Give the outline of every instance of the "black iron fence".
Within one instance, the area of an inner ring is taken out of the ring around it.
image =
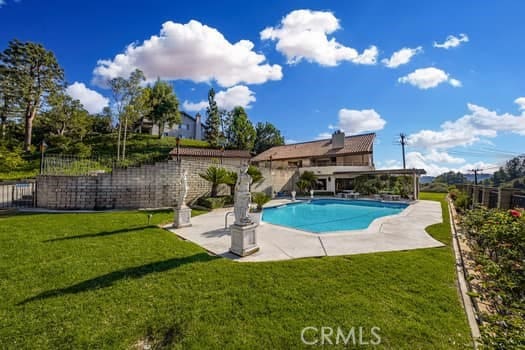
[[[497,208],[498,206],[498,191],[491,191],[489,195],[488,206],[490,208]]]
[[[167,160],[167,155],[149,155],[142,158],[122,159],[119,160],[113,157],[103,156],[81,157],[76,155],[50,154],[45,154],[42,161],[41,171],[42,175],[78,176],[86,175],[90,175],[103,172],[107,173],[111,172],[115,169],[119,169],[131,167],[137,167],[148,164],[154,164],[154,163]]]
[[[36,200],[35,194],[36,184],[34,180],[26,180],[22,181],[18,181],[0,182],[0,208],[30,208],[35,206]]]
[[[511,200],[511,204],[513,208],[525,208],[525,195],[512,195]]]

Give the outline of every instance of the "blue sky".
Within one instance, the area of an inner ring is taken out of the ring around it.
[[[154,1],[72,1],[0,0],[0,47],[4,48],[12,38],[38,42],[55,52],[70,84],[69,92],[93,112],[108,103],[109,91],[102,86],[105,79],[127,74],[136,67],[142,69],[150,79],[161,78],[172,80],[181,103],[193,115],[204,103],[210,85],[216,89],[221,105],[226,108],[239,104],[246,107],[253,122],[270,121],[280,128],[288,141],[306,141],[325,136],[339,128],[348,133],[376,132],[375,160],[378,167],[400,167],[401,149],[393,143],[400,132],[407,133],[410,143],[407,149],[408,167],[423,167],[432,175],[450,169],[492,168],[514,155],[522,154],[525,134],[525,71],[523,67],[525,25],[522,20],[525,3],[518,1],[311,1],[239,2],[230,1],[196,2]]]

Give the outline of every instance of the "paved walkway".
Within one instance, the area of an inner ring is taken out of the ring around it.
[[[440,242],[434,239],[425,232],[425,227],[433,224],[442,222],[441,203],[433,201],[418,201],[410,206],[398,215],[380,218],[373,221],[367,229],[324,234],[315,234],[262,222],[257,229],[258,241],[260,250],[252,255],[242,258],[229,253],[230,241],[229,229],[225,229],[225,214],[233,208],[215,210],[209,213],[192,218],[192,227],[176,229],[167,228],[179,236],[195,243],[215,254],[240,261],[272,261],[311,257],[346,255],[377,252],[396,251],[444,246]],[[283,204],[289,200],[270,201],[269,205]],[[231,214],[228,219],[228,225],[234,221]],[[259,221],[259,215],[255,215],[254,220]]]

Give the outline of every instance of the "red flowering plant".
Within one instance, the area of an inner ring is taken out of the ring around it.
[[[510,209],[509,212],[510,215],[516,218],[518,218],[522,217],[523,213],[523,209]]]

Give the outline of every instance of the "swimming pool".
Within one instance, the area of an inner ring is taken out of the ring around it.
[[[321,199],[306,202],[294,203],[264,209],[262,219],[265,222],[317,233],[365,229],[369,226],[372,221],[380,217],[398,214],[404,210],[408,205],[404,203],[388,203],[377,201]]]

